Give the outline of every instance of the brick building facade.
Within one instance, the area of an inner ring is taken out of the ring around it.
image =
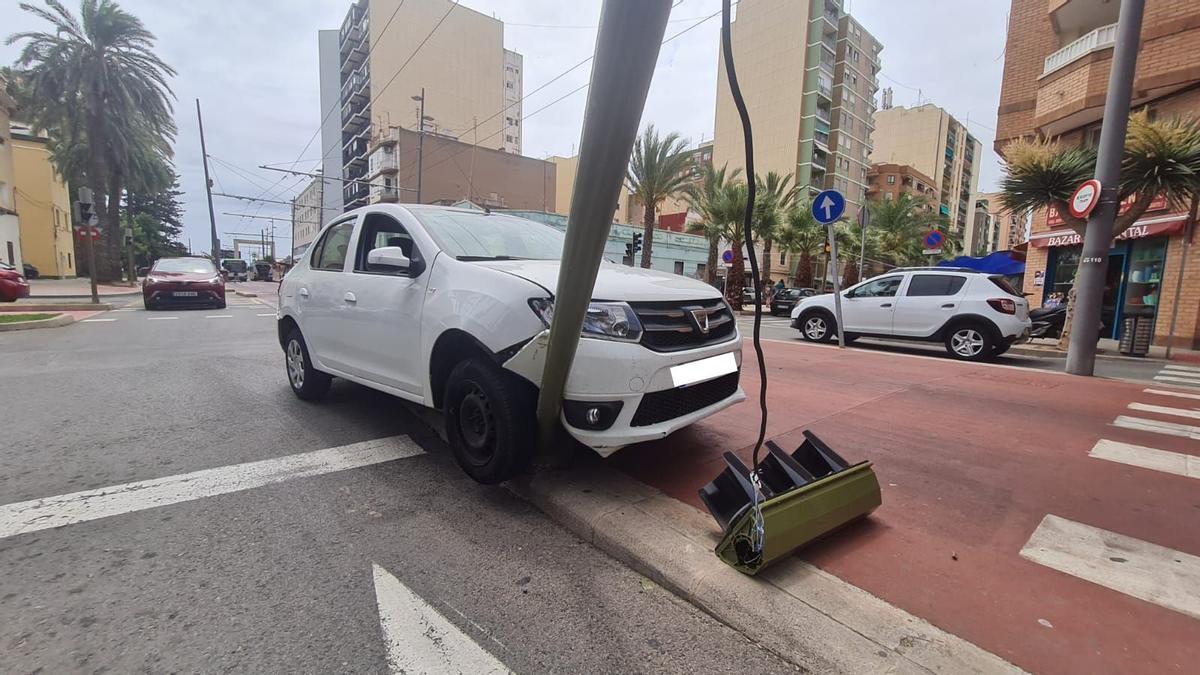
[[[890,163],[877,163],[872,165],[867,174],[867,199],[871,201],[894,200],[902,193],[926,198],[931,204],[937,201],[938,196],[935,181],[910,165]]]
[[[996,150],[1002,154],[1007,143],[1018,137],[1036,135],[1058,139],[1065,144],[1097,144],[1113,51],[1119,2],[1097,0],[1012,0],[997,126]],[[1101,337],[1119,337],[1123,318],[1138,316],[1154,322],[1154,343],[1166,344],[1184,242],[1186,214],[1158,199],[1144,217],[1113,243],[1102,315],[1106,325]],[[1200,4],[1195,0],[1147,0],[1133,94],[1135,109],[1146,109],[1156,118],[1200,114]],[[1034,306],[1070,290],[1079,256],[1079,238],[1052,212],[1033,213],[1024,288]],[[1191,246],[1182,287],[1174,342],[1177,347],[1200,347],[1200,246]]]

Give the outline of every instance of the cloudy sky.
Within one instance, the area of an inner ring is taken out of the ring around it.
[[[318,143],[299,154],[319,125],[317,30],[339,27],[350,1],[290,0],[286,3],[233,0],[118,0],[122,7],[138,16],[158,38],[160,55],[179,72],[173,83],[179,132],[175,159],[185,193],[185,234],[197,249],[207,247],[208,227],[194,100],[202,100],[207,144],[219,192],[288,200],[301,189],[305,180],[255,168],[319,157]],[[980,190],[992,190],[1001,170],[991,149],[998,104],[1008,3],[1001,0],[846,0],[850,12],[883,43],[881,86],[893,88],[896,106],[933,101],[967,123],[985,145]],[[525,91],[531,91],[592,53],[601,0],[462,0],[463,5],[504,20],[506,46],[524,54]],[[696,141],[712,136],[720,16],[702,23],[663,47],[643,120]],[[571,154],[579,139],[586,89],[533,115],[525,124],[525,155]],[[223,214],[244,213],[290,218],[290,207],[214,198],[218,229],[227,247],[234,233],[256,233],[272,223]],[[684,0],[673,11],[666,35],[674,35],[719,10],[719,0]],[[527,115],[585,83],[589,68],[582,67],[524,101]],[[0,3],[0,33],[40,28],[41,22],[9,1]],[[0,45],[0,62],[12,63],[19,47]],[[291,225],[281,221],[275,229],[283,251]]]

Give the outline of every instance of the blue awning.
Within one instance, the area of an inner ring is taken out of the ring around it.
[[[1024,274],[1025,268],[1025,263],[1013,258],[1008,251],[998,251],[982,257],[960,256],[950,260],[939,261],[938,266],[947,267],[959,267],[972,269],[982,272],[1008,276]]]

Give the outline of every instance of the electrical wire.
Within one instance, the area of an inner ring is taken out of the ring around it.
[[[768,413],[767,404],[767,372],[760,338],[762,313],[762,286],[759,279],[757,256],[754,249],[752,224],[756,194],[756,180],[753,161],[754,157],[751,121],[737,77],[731,41],[731,0],[722,0],[722,17],[721,36],[724,66],[731,95],[735,103],[742,125],[745,154],[745,171],[747,178],[747,202],[742,222],[744,239],[747,244],[755,301],[752,341],[758,365],[760,384],[759,398],[760,418],[759,432],[752,454],[751,480],[754,486],[753,505],[755,518],[750,542],[753,551],[760,556],[765,546],[765,533],[761,508],[763,498],[759,473],[759,452],[765,440]]]

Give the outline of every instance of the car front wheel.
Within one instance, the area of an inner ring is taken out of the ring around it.
[[[482,484],[496,484],[514,477],[524,470],[531,458],[536,441],[536,392],[531,384],[481,358],[468,358],[454,367],[447,380],[444,407],[447,434],[456,461],[468,476]]]
[[[320,398],[328,391],[332,378],[327,374],[316,370],[312,365],[307,348],[301,333],[298,328],[293,328],[288,335],[285,342],[285,362],[290,386],[297,397],[303,400],[316,400]]]
[[[952,327],[947,331],[945,339],[945,347],[950,356],[960,360],[973,361],[981,361],[993,357],[995,353],[995,341],[990,330],[978,323],[963,323]]]
[[[806,313],[800,317],[800,331],[805,340],[813,342],[827,342],[834,336],[833,319],[823,312],[815,311]]]

